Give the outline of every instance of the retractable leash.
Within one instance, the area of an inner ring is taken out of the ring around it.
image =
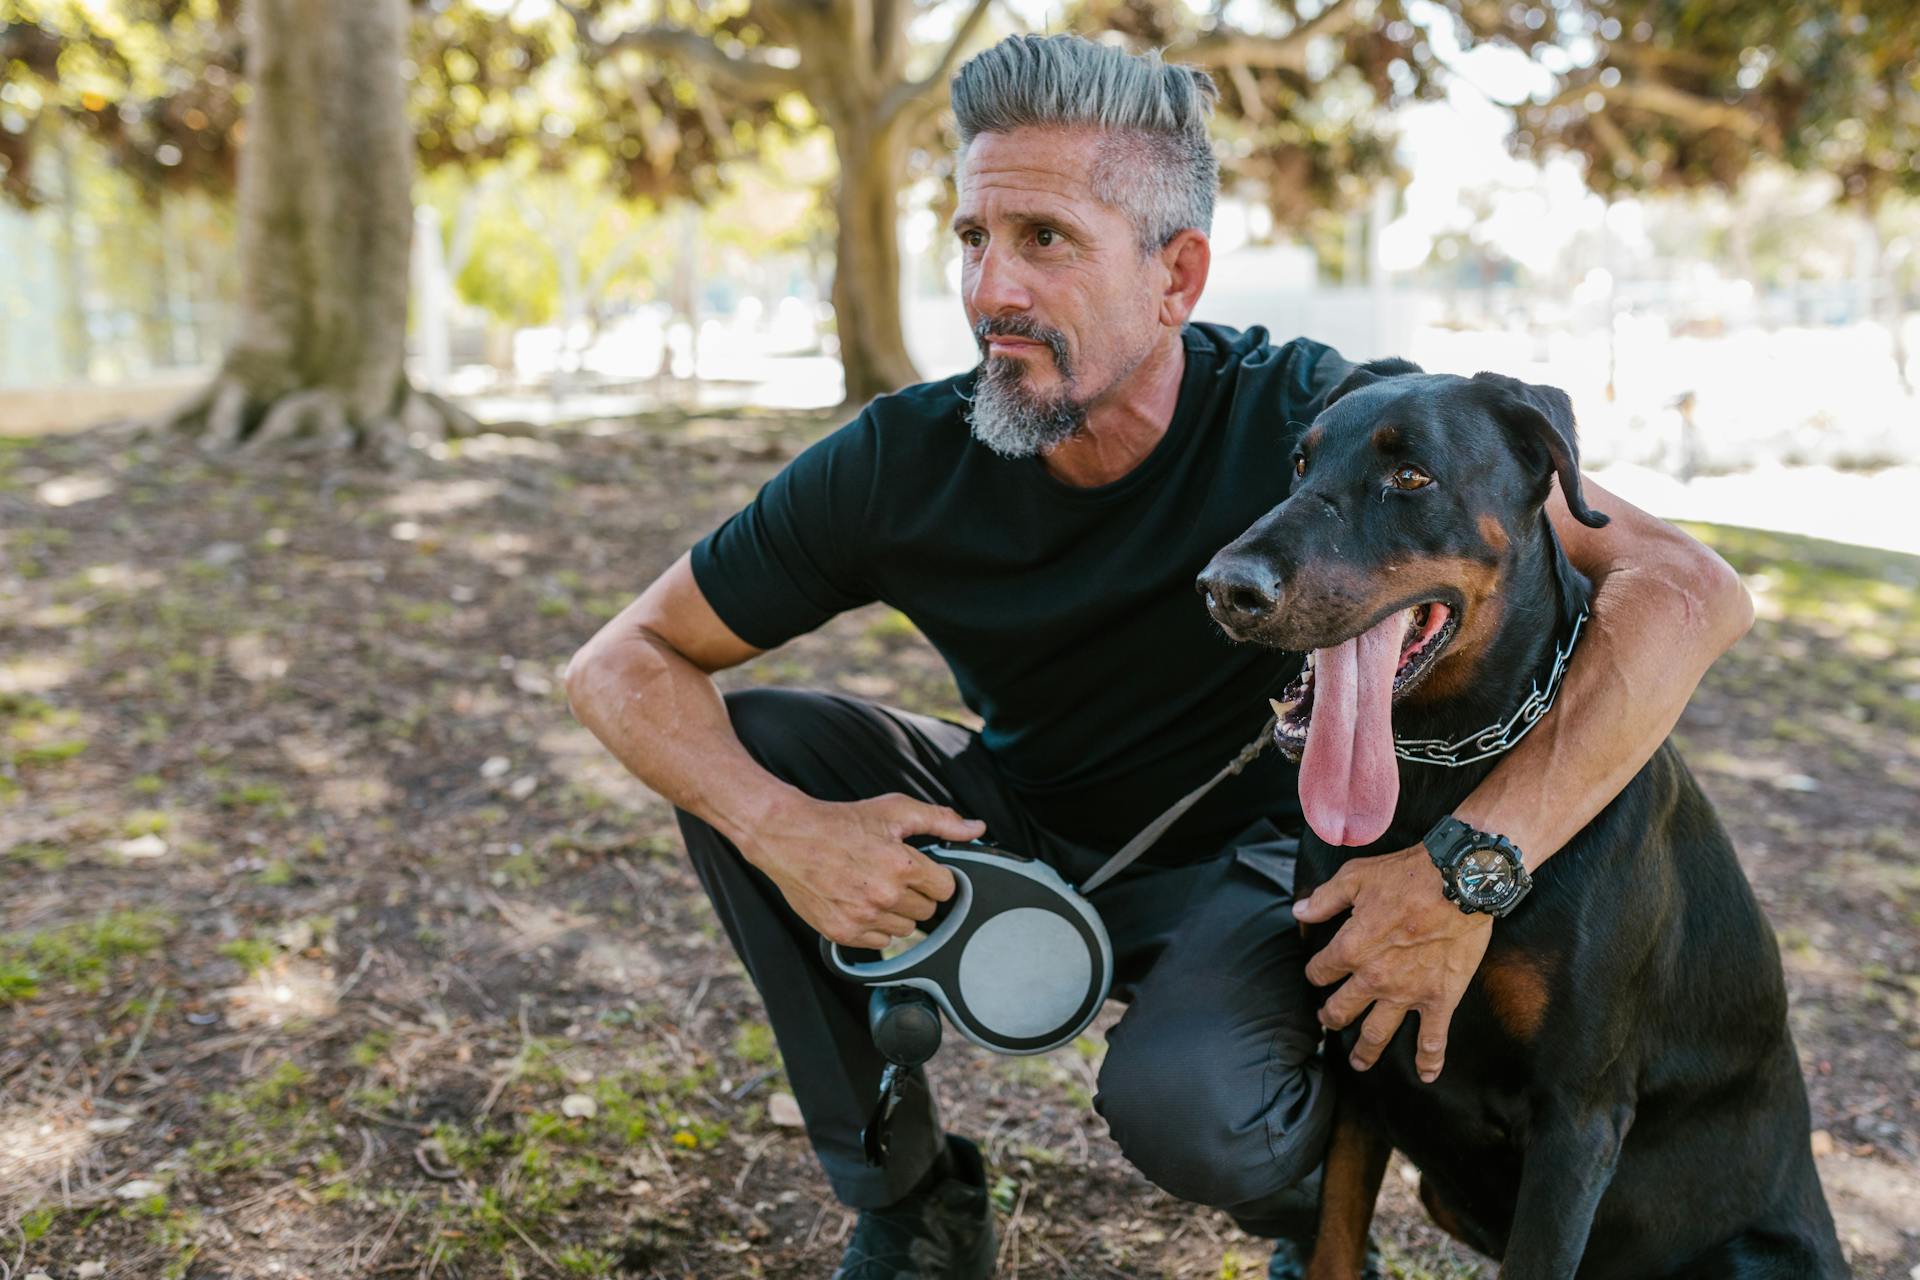
[[[956,891],[928,923],[926,939],[894,957],[859,961],[823,937],[820,950],[829,968],[842,977],[875,989],[869,1008],[870,1030],[889,1066],[883,1074],[878,1102],[861,1138],[869,1165],[886,1163],[889,1122],[912,1070],[931,1058],[941,1038],[936,1006],[964,1037],[991,1051],[1012,1055],[1042,1054],[1072,1040],[1096,1017],[1109,992],[1113,975],[1112,947],[1101,917],[1086,896],[1130,865],[1206,794],[1250,764],[1270,740],[1276,721],[1270,718],[1253,740],[1217,774],[1181,798],[1133,838],[1076,889],[1048,864],[984,843],[917,842],[925,854],[951,870]]]

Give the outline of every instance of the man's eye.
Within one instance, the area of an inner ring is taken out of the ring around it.
[[[1411,465],[1401,465],[1392,473],[1391,482],[1396,489],[1409,491],[1423,488],[1432,483],[1432,477],[1419,467]]]
[[[1304,455],[1295,458],[1294,473],[1297,479],[1304,477],[1307,467],[1307,461]]]
[[[960,238],[963,244],[970,248],[980,248],[984,243],[984,233],[977,229],[969,229],[960,233]]]
[[[1051,247],[1058,239],[1057,233],[1050,228],[1043,227],[1037,230],[1035,234],[1036,242],[1042,247]]]

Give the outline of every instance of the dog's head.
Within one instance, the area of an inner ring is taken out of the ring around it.
[[[1393,804],[1380,815],[1378,797],[1398,784],[1391,752],[1390,706],[1404,699],[1440,701],[1469,687],[1510,602],[1502,588],[1523,553],[1551,537],[1540,512],[1556,478],[1573,515],[1596,528],[1607,521],[1582,498],[1572,406],[1563,391],[1493,374],[1431,376],[1405,360],[1362,365],[1338,386],[1297,443],[1290,497],[1215,556],[1196,583],[1215,619],[1233,638],[1309,653],[1309,671],[1281,703],[1280,746],[1303,759],[1303,800],[1312,774],[1345,805],[1365,791],[1376,800],[1345,812],[1361,821],[1314,828],[1334,843],[1366,843],[1384,831]],[[1325,732],[1310,736],[1317,700]],[[1551,630],[1556,618],[1543,610],[1540,625]]]

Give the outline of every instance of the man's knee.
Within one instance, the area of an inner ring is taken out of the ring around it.
[[[1251,1212],[1308,1176],[1320,1161],[1327,1136],[1327,1099],[1321,1097],[1318,1063],[1267,1063],[1253,1070],[1228,1070],[1207,1059],[1204,1037],[1155,1036],[1116,1037],[1101,1070],[1095,1104],[1125,1158],[1153,1183],[1178,1198],[1232,1212]]]

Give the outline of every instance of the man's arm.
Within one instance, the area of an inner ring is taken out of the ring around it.
[[[1537,870],[1617,795],[1665,740],[1706,669],[1752,625],[1752,603],[1733,570],[1719,556],[1672,526],[1639,510],[1582,477],[1587,504],[1613,518],[1604,529],[1589,528],[1572,517],[1556,485],[1546,510],[1569,558],[1595,584],[1590,622],[1566,674],[1555,706],[1456,809],[1456,816],[1478,828],[1505,835],[1518,845],[1530,870]],[[1307,977],[1319,986],[1349,979],[1323,1006],[1322,1021],[1330,1027],[1345,1027],[1372,1006],[1351,1061],[1358,1070],[1372,1066],[1409,1010],[1421,1014],[1416,1067],[1429,1082],[1441,1071],[1451,1016],[1484,955],[1494,923],[1489,915],[1462,913],[1442,895],[1442,882],[1423,845],[1396,853],[1351,861],[1294,910],[1300,921],[1318,924],[1351,907],[1353,916],[1308,966]]]
[[[816,801],[762,768],[739,741],[711,673],[743,662],[761,652],[734,634],[712,609],[683,556],[573,656],[564,682],[572,712],[630,771],[669,801],[712,825],[779,886],[791,906],[815,929],[843,945],[878,948],[908,933],[954,891],[951,873],[902,841],[923,833],[959,840],[977,838],[984,828],[947,809],[899,795],[843,804]]]

